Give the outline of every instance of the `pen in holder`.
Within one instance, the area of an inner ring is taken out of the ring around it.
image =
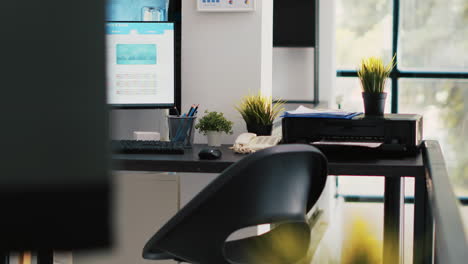
[[[148,6],[146,6],[142,8],[141,20],[144,21],[162,21],[166,20],[165,17],[165,11],[163,8],[159,8]]]
[[[196,116],[180,116],[168,115],[167,118],[168,118],[169,132],[169,137],[171,142],[182,142],[185,148],[191,148],[193,143],[194,133],[194,125]]]

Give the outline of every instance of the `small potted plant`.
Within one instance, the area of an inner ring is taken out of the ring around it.
[[[273,104],[272,97],[263,96],[260,92],[256,95],[249,95],[244,97],[241,101],[239,105],[235,106],[236,110],[240,113],[246,123],[247,129],[248,132],[257,134],[258,135],[271,135],[273,122],[284,110],[283,106],[285,102],[280,100]]]
[[[362,93],[364,104],[365,115],[374,115],[379,116],[383,115],[385,106],[385,101],[387,94],[385,91],[386,82],[391,72],[395,65],[395,55],[389,64],[385,66],[381,58],[371,57],[363,59],[358,69],[358,75],[363,92]]]
[[[219,112],[219,113],[214,111],[210,113],[207,109],[204,116],[199,120],[195,127],[203,134],[207,136],[209,146],[214,146],[216,147],[221,145],[221,136],[223,132],[227,134],[232,134],[233,132],[232,130],[233,122],[226,119],[223,113]]]

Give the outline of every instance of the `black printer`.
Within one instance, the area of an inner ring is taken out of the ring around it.
[[[325,152],[342,152],[348,150],[350,153],[355,152],[362,154],[365,152],[373,154],[386,153],[401,153],[413,154],[417,153],[422,140],[422,125],[423,119],[421,115],[411,114],[386,114],[382,117],[374,116],[366,116],[362,114],[349,119],[323,118],[295,117],[284,117],[282,120],[282,143],[305,143],[312,144]]]

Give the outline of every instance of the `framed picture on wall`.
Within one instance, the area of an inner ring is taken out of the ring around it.
[[[250,12],[255,10],[255,0],[197,0],[197,7],[198,11],[203,12]]]

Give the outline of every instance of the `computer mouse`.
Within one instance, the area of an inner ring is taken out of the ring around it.
[[[212,160],[221,158],[222,154],[222,153],[219,149],[215,148],[205,148],[201,150],[200,151],[198,154],[200,159],[208,160]]]

